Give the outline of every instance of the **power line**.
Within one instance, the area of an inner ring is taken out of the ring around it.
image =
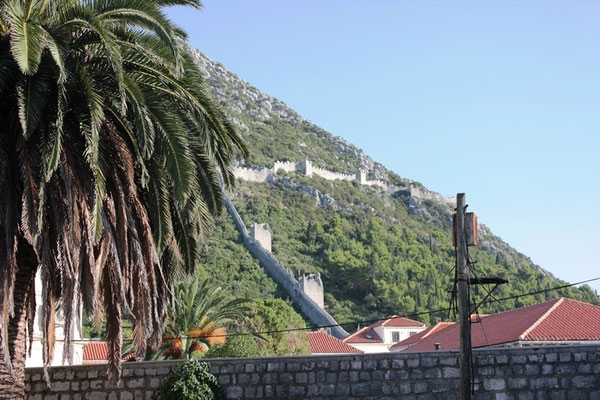
[[[392,318],[406,318],[417,317],[422,315],[433,314],[450,311],[452,306],[444,308],[400,315],[396,315],[367,320],[355,320],[335,324],[323,325],[313,325],[305,327],[290,328],[265,331],[243,332],[237,332],[224,334],[191,336],[183,335],[175,337],[167,337],[162,339],[177,339],[181,338],[196,339],[216,338],[221,337],[246,336],[256,336],[280,333],[284,333],[300,331],[309,331],[317,329],[335,327],[354,324],[370,324]],[[497,299],[485,301],[482,305],[496,302],[500,302],[538,294],[546,293],[600,280],[600,277],[597,277],[577,282],[531,292],[519,294]],[[75,340],[72,342],[99,342],[99,339],[95,339],[85,338],[86,339]],[[124,339],[123,343],[133,342],[133,339]],[[54,341],[60,342],[65,340],[64,339]]]

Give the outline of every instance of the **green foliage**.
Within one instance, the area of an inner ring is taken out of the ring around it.
[[[184,277],[173,286],[173,298],[168,308],[167,318],[162,345],[150,358],[155,359],[164,359],[168,358],[187,359],[202,357],[211,347],[226,342],[226,324],[239,320],[249,309],[245,306],[249,299],[230,299],[228,294],[220,287],[210,287],[207,278],[202,278],[198,275]]]
[[[235,357],[258,356],[293,355],[311,354],[305,331],[300,331],[269,333],[265,333],[253,335],[233,336],[222,346],[216,348],[207,354],[207,357]],[[306,326],[303,320],[294,310],[290,303],[280,299],[268,299],[266,300],[259,300],[249,303],[249,309],[243,320],[232,333],[265,332],[283,330],[293,328],[302,328]]]
[[[25,308],[24,297],[13,286],[19,269],[31,273],[29,255],[43,268],[42,284],[47,290],[39,315],[46,337],[53,336],[54,301],[62,298],[67,350],[70,346],[72,325],[77,319],[76,305],[82,304],[89,316],[104,313],[112,377],[119,374],[123,311],[127,310],[133,326],[133,338],[137,354],[160,343],[170,280],[174,271],[194,268],[202,239],[222,207],[220,175],[228,187],[233,181],[231,166],[235,153],[245,154],[245,145],[221,108],[208,95],[203,76],[185,43],[185,33],[170,21],[164,8],[175,5],[200,6],[200,0],[137,0],[83,1],[1,0],[0,5],[0,231],[0,283],[6,294],[0,304],[3,331],[10,330],[12,303]],[[20,354],[11,354],[3,348],[3,361],[11,370],[9,356],[19,360]],[[43,341],[48,352],[51,340]]]
[[[191,360],[184,363],[176,365],[168,377],[161,385],[159,389],[159,399],[164,400],[217,400],[224,399],[224,395],[216,377],[209,372],[209,367],[207,363],[196,360]]]
[[[279,181],[271,185],[241,181],[233,199],[245,222],[268,222],[273,230],[273,252],[286,266],[296,273],[307,272],[321,272],[325,287],[325,299],[331,314],[340,322],[375,318],[395,314],[402,315],[448,308],[454,261],[454,249],[451,240],[449,207],[431,201],[422,201],[417,206],[426,213],[418,217],[411,208],[407,197],[401,196],[396,199],[381,195],[375,190],[345,182],[334,182],[292,174],[290,178],[301,185],[309,185],[332,196],[340,208],[322,207],[300,190],[292,190]],[[499,276],[509,280],[509,284],[500,287],[494,294],[497,299],[565,284],[550,275],[484,228],[481,232],[481,246],[470,248],[471,256],[476,262],[474,272],[479,276]],[[499,303],[491,302],[478,311],[490,313],[527,305],[562,296],[599,304],[598,296],[588,286],[583,286],[529,296]],[[413,317],[429,324],[448,317],[448,311],[421,315]],[[221,258],[218,264],[204,260],[204,267],[219,275],[220,266],[235,261]],[[482,299],[487,293],[484,288],[477,286],[473,292],[474,299]],[[241,280],[238,275],[235,284],[239,287],[254,287],[254,282]],[[231,221],[224,219],[220,222],[221,230],[227,231],[233,226]],[[357,325],[350,324],[346,328],[353,331]],[[213,248],[216,253],[222,250]]]

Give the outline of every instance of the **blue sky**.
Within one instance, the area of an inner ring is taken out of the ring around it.
[[[503,239],[560,278],[573,282],[600,276],[598,250],[600,243],[600,78],[600,54],[598,50],[600,2],[594,1],[362,1],[205,0],[203,12],[174,8],[169,15],[186,30],[193,45],[263,91],[281,99],[311,121],[359,146],[375,159],[401,175],[416,180],[447,196],[466,191],[470,210]],[[591,285],[600,290],[600,281]]]

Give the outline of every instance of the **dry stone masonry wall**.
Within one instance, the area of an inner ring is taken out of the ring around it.
[[[424,199],[435,200],[442,203],[451,204],[454,202],[454,198],[445,197],[437,193],[424,190],[412,186],[404,187],[389,185],[382,181],[378,180],[368,181],[365,171],[360,170],[353,174],[340,173],[313,166],[311,160],[304,160],[299,162],[281,161],[275,161],[273,168],[251,168],[238,166],[234,168],[234,176],[239,179],[254,182],[267,182],[271,181],[274,175],[280,170],[287,172],[303,172],[307,177],[318,176],[328,180],[356,181],[362,185],[369,186],[379,187],[390,195],[399,192],[405,192],[414,197],[420,199]]]
[[[228,399],[357,399],[458,400],[459,371],[456,352],[439,351],[426,353],[391,353],[356,355],[338,355],[207,360],[222,386]],[[600,346],[563,346],[538,348],[517,348],[474,351],[475,400],[540,400],[600,400]],[[28,400],[64,399],[69,400],[83,399],[104,400],[133,399],[153,399],[160,384],[168,375],[176,361],[124,363],[122,382],[117,384],[108,380],[105,366],[75,366],[50,368],[51,388],[46,388],[41,367],[26,371]]]
[[[321,307],[303,291],[300,285],[291,272],[283,266],[281,262],[275,258],[270,249],[266,249],[248,233],[245,224],[230,199],[224,195],[225,204],[228,211],[232,217],[237,228],[243,240],[244,245],[254,258],[256,258],[267,273],[275,282],[287,292],[293,302],[312,323],[319,326],[324,326],[337,325],[337,323],[330,314]],[[331,334],[339,338],[344,338],[349,335],[344,329],[339,326],[333,326],[331,329]]]

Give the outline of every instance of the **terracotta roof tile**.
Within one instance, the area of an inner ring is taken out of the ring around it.
[[[85,345],[83,349],[83,364],[102,364],[108,362],[108,343],[103,341],[94,341]],[[128,354],[123,358],[123,362],[129,360],[135,357],[135,354]]]
[[[99,342],[91,342],[85,345],[83,349],[83,362],[85,363],[88,361],[104,361],[108,360],[108,346],[107,342],[97,341]]]
[[[326,330],[322,329],[314,332],[307,332],[307,336],[311,349],[312,354],[328,354],[351,353],[361,354],[363,352],[330,335]]]
[[[474,318],[471,327],[473,348],[484,347],[519,341],[565,341],[600,340],[600,306],[584,303],[566,298],[561,298],[534,305],[485,316]],[[411,352],[434,350],[435,343],[440,343],[442,350],[455,350],[459,348],[459,324],[454,324],[449,327],[426,337],[402,351]]]
[[[383,341],[371,327],[367,326],[354,333],[343,339],[344,343],[383,343]]]
[[[397,343],[390,347],[391,350],[400,348],[404,348],[412,345],[434,334],[438,333],[443,330],[455,324],[455,322],[438,322],[438,323],[406,339]]]

